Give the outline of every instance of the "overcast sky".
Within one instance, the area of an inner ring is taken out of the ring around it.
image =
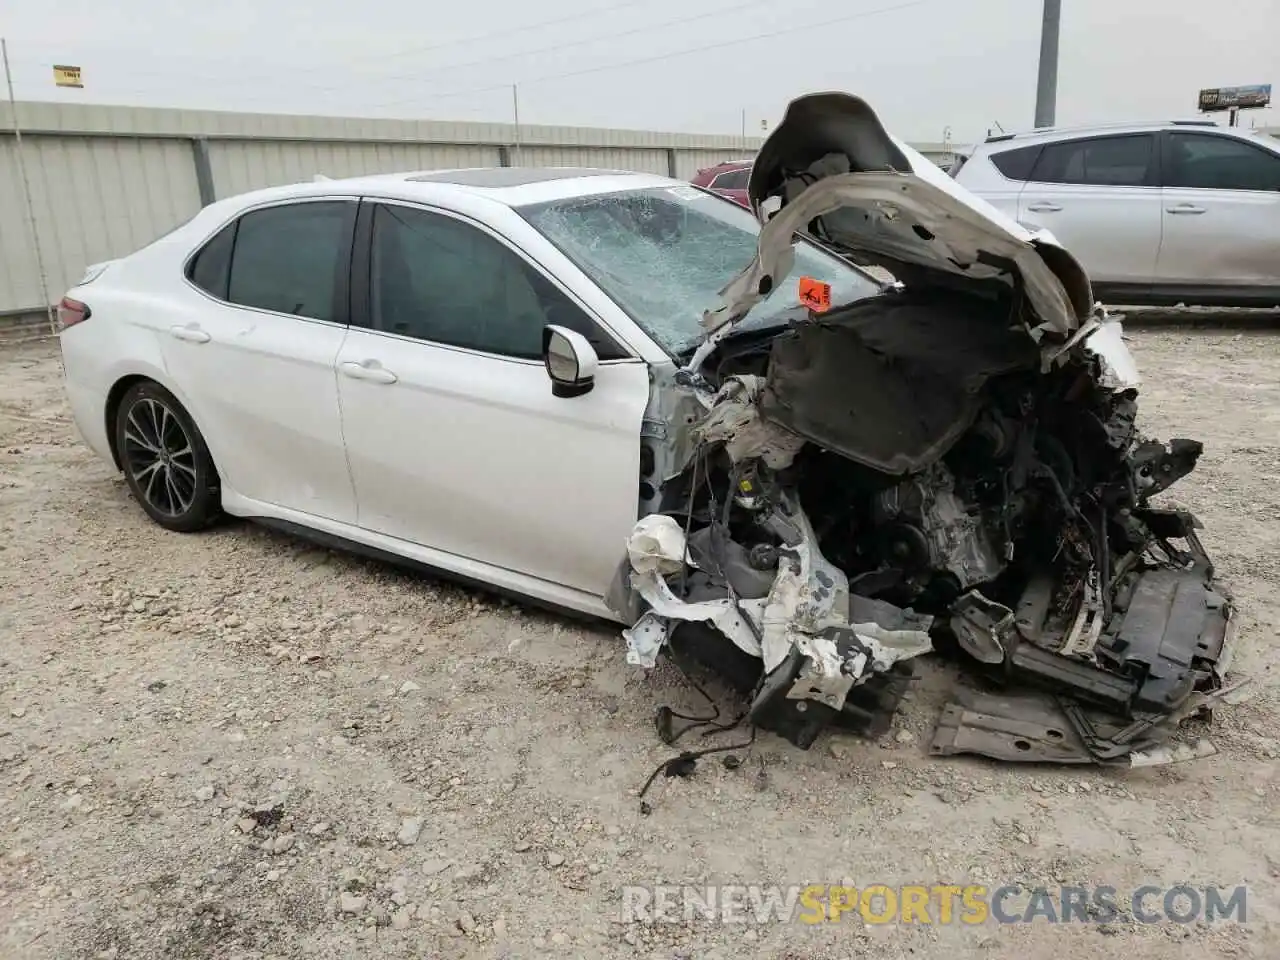
[[[739,134],[745,109],[749,133],[759,135],[762,119],[774,124],[789,98],[810,90],[842,89],[867,97],[893,131],[910,140],[941,140],[947,127],[957,143],[971,142],[997,123],[1012,131],[1032,125],[1042,0],[542,0],[537,5],[513,0],[357,0],[221,0],[217,4],[174,0],[9,0],[0,26],[9,43],[17,98],[292,113],[511,121],[511,84],[518,84],[521,122]],[[1280,81],[1280,0],[1063,0],[1058,123],[1192,116],[1198,88]],[[55,89],[53,63],[82,66],[85,90]],[[1280,125],[1280,111],[1246,113],[1243,124]]]

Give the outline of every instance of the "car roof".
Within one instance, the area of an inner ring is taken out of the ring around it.
[[[1020,132],[1000,134],[988,137],[975,147],[975,153],[985,150],[997,150],[1095,135],[1109,135],[1131,133],[1144,133],[1165,130],[1210,130],[1219,135],[1231,136],[1243,139],[1258,139],[1258,131],[1224,126],[1210,120],[1165,120],[1161,121],[1135,121],[1077,126],[1047,127]]]
[[[224,208],[227,213],[252,206],[293,199],[362,196],[451,205],[464,200],[490,201],[513,207],[567,198],[663,186],[686,185],[682,182],[653,174],[589,168],[524,168],[497,167],[450,170],[415,171],[339,179],[319,178],[315,180],[262,189],[221,200],[207,208]]]

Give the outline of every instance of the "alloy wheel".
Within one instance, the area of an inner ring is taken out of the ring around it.
[[[197,490],[196,454],[192,441],[180,420],[170,408],[156,399],[144,396],[139,398],[129,409],[123,435],[123,461],[138,490],[152,508],[168,517],[180,517],[191,509]]]

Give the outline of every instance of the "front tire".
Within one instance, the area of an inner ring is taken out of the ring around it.
[[[122,398],[115,417],[116,444],[126,481],[135,499],[156,523],[171,531],[190,532],[204,528],[221,517],[219,478],[205,442],[190,416],[171,393],[154,382],[142,382],[130,387]]]

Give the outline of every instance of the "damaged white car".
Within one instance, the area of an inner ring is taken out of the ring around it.
[[[746,721],[806,745],[830,722],[873,730],[887,723],[920,654],[943,645],[962,651],[1007,689],[953,704],[944,715],[934,750],[1087,762],[1148,762],[1179,720],[1224,698],[1232,611],[1186,513],[1156,509],[1147,501],[1195,466],[1199,443],[1146,441],[1135,430],[1137,376],[1116,324],[1094,305],[1087,277],[1067,251],[1007,219],[888,134],[861,99],[830,93],[797,100],[752,165],[751,210],[667,177],[594,170],[512,168],[424,172],[291,184],[220,201],[135,254],[90,268],[59,306],[67,397],[86,443],[121,470],[140,507],[167,530],[197,531],[227,513],[624,624],[630,660],[650,666],[664,648],[687,651],[743,690]],[[867,265],[886,268],[897,282],[873,280]]]
[[[1195,466],[1201,443],[1148,441],[1135,429],[1138,377],[1116,321],[1094,304],[1087,276],[1069,253],[967,194],[938,168],[887,133],[865,102],[845,94],[819,94],[795,100],[754,163],[749,191],[752,208],[764,223],[755,260],[723,290],[723,303],[705,313],[705,338],[671,382],[657,382],[649,418],[667,432],[646,440],[656,507],[634,529],[612,601],[628,621],[628,658],[648,667],[666,645],[721,672],[749,697],[748,719],[805,747],[830,723],[871,731],[884,729],[905,687],[913,658],[937,646],[956,648],[1005,690],[969,691],[946,709],[933,742],[934,753],[974,752],[1010,760],[1143,764],[1200,755],[1212,747],[1167,745],[1179,722],[1231,695],[1223,680],[1230,653],[1232,605],[1197,537],[1195,518],[1148,502]],[[874,296],[846,299],[823,277],[806,276],[792,245],[802,230],[854,262],[884,267],[899,281]],[[807,308],[785,331],[751,332],[752,308],[784,284],[794,285]]]

